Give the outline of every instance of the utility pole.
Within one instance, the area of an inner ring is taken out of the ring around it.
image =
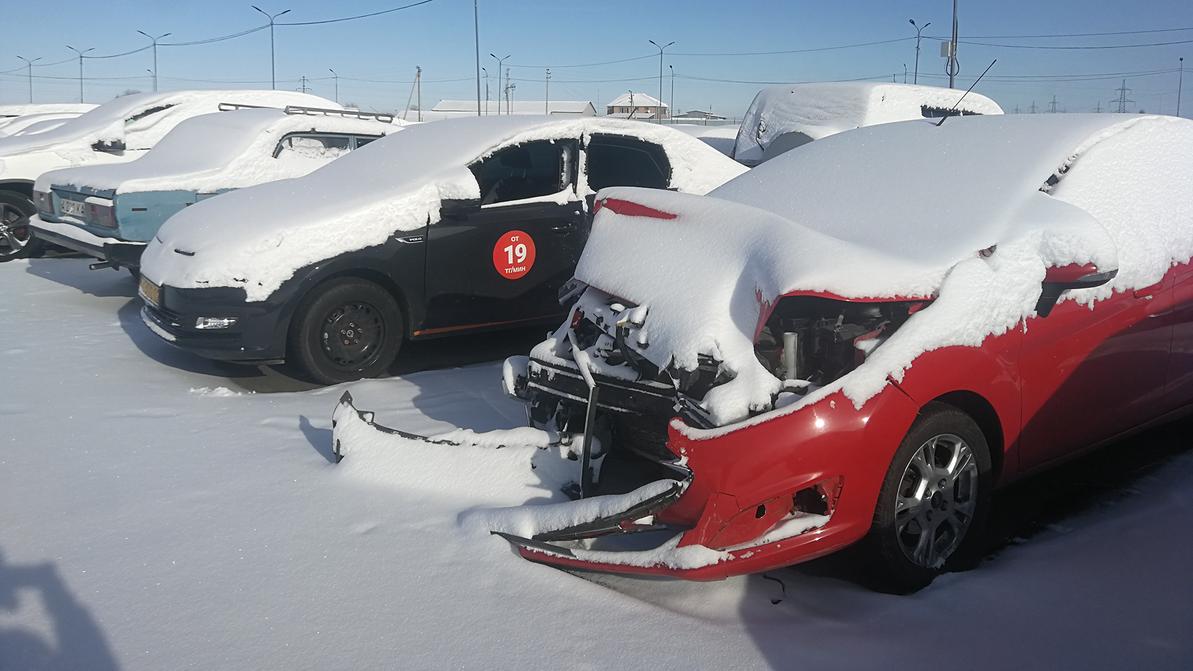
[[[916,29],[916,33],[915,66],[913,83],[918,84],[918,66],[920,51],[920,44],[922,31],[928,28],[931,24],[931,22],[925,23],[921,28],[913,19],[909,19],[910,24]],[[904,65],[905,73],[905,79],[904,83],[906,83],[906,65]]]
[[[307,78],[304,74],[300,78],[300,91],[304,93],[308,93]]]
[[[1020,108],[1018,104],[1017,103],[1014,110],[1014,114],[1018,115],[1019,113],[1020,115]]]
[[[79,102],[83,103],[84,92],[83,58],[85,54],[95,49],[93,48],[89,48],[81,51],[67,44],[67,48],[78,54],[79,66]]]
[[[1176,116],[1181,116],[1181,88],[1185,83],[1185,56],[1181,56],[1181,72],[1180,79],[1176,79]]]
[[[670,110],[672,119],[674,119],[675,111],[675,73],[673,65],[669,64],[671,81]]]
[[[1098,101],[1098,102],[1095,109],[1095,113],[1101,113],[1102,111],[1101,101]]]
[[[32,67],[33,63],[41,59],[41,57],[32,58],[31,60],[22,56],[18,55],[17,58],[25,62],[27,66],[28,78],[28,95],[29,103],[33,104],[33,90]],[[1178,104],[1178,110],[1179,108],[1179,102]]]
[[[328,68],[329,72],[333,75],[334,89],[334,100],[338,105],[338,75],[334,69]]]
[[[946,73],[949,77],[949,88],[955,88],[955,77],[959,74],[960,70],[959,62],[957,58],[958,34],[958,25],[957,0],[953,0],[952,33],[948,58],[946,65]]]
[[[478,0],[474,0],[474,36],[475,54],[477,97],[477,114],[481,117],[480,82],[481,68],[480,64],[479,47],[479,27]]]
[[[1057,110],[1057,99],[1055,95],[1053,95],[1050,105],[1049,113],[1055,114]]]
[[[292,10],[288,9],[273,15],[269,14],[255,5],[249,5],[254,9],[269,18],[271,58],[271,89],[276,89],[275,49],[274,29],[275,19],[291,11]]]
[[[137,32],[152,40],[153,62],[153,91],[158,93],[158,71],[157,52],[158,40],[171,35],[169,32],[155,37],[141,30],[137,30]]]
[[[1127,104],[1136,102],[1127,98],[1127,93],[1131,90],[1126,87],[1126,80],[1123,78],[1121,87],[1119,89],[1115,89],[1119,94],[1118,98],[1111,101],[1117,103],[1117,113],[1127,113]]]
[[[489,112],[490,91],[489,84],[489,76],[486,68],[481,67],[484,74],[485,87],[484,102],[484,114],[488,116]]]
[[[505,95],[506,99],[506,115],[512,115],[511,102],[512,93],[517,85],[511,82],[510,70],[507,66],[505,77],[506,81]]]
[[[1030,109],[1030,113],[1032,114],[1036,114],[1037,112],[1037,108],[1036,101],[1033,100]]]
[[[659,104],[657,121],[662,124],[663,116],[663,70],[664,50],[677,42],[673,41],[664,45],[660,45],[653,40],[647,40],[659,50],[660,62],[659,69],[659,93],[658,100]]]
[[[544,114],[549,115],[550,114],[549,109],[549,84],[551,77],[551,73],[549,68],[546,68],[545,81],[545,99],[544,103],[545,109]]]
[[[418,111],[417,119],[420,123],[422,120],[421,91],[421,66],[416,66],[416,77],[415,81],[416,89],[416,103]]]
[[[490,56],[497,61],[498,84],[499,88],[498,113],[500,114],[500,101],[502,92],[504,89],[501,79],[502,75],[502,68],[504,61],[510,57],[510,53],[503,57],[499,58],[493,53],[491,51]]]

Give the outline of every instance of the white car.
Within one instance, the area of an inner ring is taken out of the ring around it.
[[[203,115],[184,121],[143,157],[128,163],[67,168],[43,173],[34,186],[34,200],[39,213],[29,221],[35,238],[100,259],[92,268],[137,268],[143,249],[169,217],[196,203],[229,191],[277,180],[303,176],[337,158],[405,126],[390,115],[289,106],[284,110],[270,108],[242,109]]]
[[[12,135],[19,128],[16,124],[20,121],[24,121],[30,117],[38,117],[44,115],[53,115],[65,119],[74,118],[93,109],[98,105],[92,104],[66,103],[62,104],[52,103],[42,104],[0,105],[0,136]]]
[[[1003,113],[1001,107],[991,99],[978,93],[939,87],[890,83],[830,82],[769,87],[759,92],[746,113],[737,136],[732,157],[746,165],[754,166],[801,145],[847,130],[886,123],[952,115],[994,115]]]
[[[194,116],[218,111],[222,103],[283,107],[290,105],[327,108],[340,108],[334,102],[319,97],[299,92],[240,90],[236,91],[181,91],[123,96],[68,121],[60,126],[34,134],[24,134],[0,138],[0,262],[27,256],[37,251],[37,242],[30,243],[29,219],[35,212],[32,194],[33,183],[42,173],[55,169],[90,164],[119,163],[133,160],[152,147],[179,123]]]

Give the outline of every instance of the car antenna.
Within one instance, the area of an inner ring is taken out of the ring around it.
[[[994,59],[981,74],[958,100],[951,109],[947,111],[941,119],[936,125],[938,127],[942,125],[947,118],[954,115],[953,113],[964,99],[981,80],[990,69],[994,66],[998,59]]]

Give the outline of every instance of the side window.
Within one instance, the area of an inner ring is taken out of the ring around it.
[[[282,139],[274,153],[275,158],[283,156],[294,156],[315,159],[334,159],[348,152],[351,148],[351,136],[291,134]]]
[[[372,136],[357,136],[355,143],[355,148],[359,148],[364,146],[369,143],[379,138],[378,137]]]
[[[469,166],[480,187],[481,205],[513,201],[556,194],[571,183],[573,144],[566,142],[534,141],[505,148]]]
[[[665,151],[658,145],[631,138],[608,135],[593,135],[587,147],[587,178],[590,189],[596,191],[609,186],[632,186],[652,188],[665,188],[669,187],[671,169]]]

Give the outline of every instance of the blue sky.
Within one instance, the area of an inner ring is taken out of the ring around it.
[[[491,75],[491,96],[497,98],[496,65],[488,54],[509,55],[516,99],[542,99],[544,66],[552,66],[551,99],[582,99],[602,103],[629,89],[658,95],[658,58],[647,40],[676,41],[665,62],[674,66],[676,106],[740,115],[763,82],[903,77],[903,67],[913,68],[915,36],[907,18],[933,22],[925,34],[938,38],[949,32],[950,0],[865,0],[830,2],[739,0],[664,2],[621,0],[480,0],[481,60]],[[370,19],[318,26],[277,27],[277,87],[297,89],[300,75],[309,77],[312,92],[332,97],[331,67],[340,72],[340,99],[379,109],[405,108],[416,66],[423,66],[423,105],[428,108],[441,98],[475,98],[472,0],[437,0],[427,5]],[[1055,94],[1058,112],[1106,109],[1122,78],[1071,80],[1074,75],[1169,70],[1160,74],[1128,76],[1132,111],[1175,112],[1178,56],[1187,55],[1193,71],[1193,43],[1143,48],[1058,50],[962,45],[959,52],[965,85],[995,57],[999,62],[978,89],[995,98],[1008,110],[1047,109]],[[174,33],[168,40],[190,41],[252,28],[264,21],[246,2],[105,2],[65,0],[53,3],[10,2],[5,9],[5,40],[0,43],[0,71],[23,67],[17,54],[50,63],[72,57],[65,45],[96,48],[97,55],[129,51],[148,42],[136,30]],[[1131,3],[1100,0],[1005,0],[980,2],[960,0],[961,36],[1007,36],[1182,28],[1193,28],[1193,3],[1188,0],[1146,0]],[[269,32],[265,31],[210,45],[158,49],[161,88],[201,88],[269,86]],[[128,88],[150,90],[151,53],[147,51],[117,58],[86,60],[86,100],[99,103]],[[263,0],[257,4],[268,11],[293,10],[279,21],[324,19],[389,8],[412,0],[377,0],[334,3],[309,0]],[[1064,39],[973,38],[995,44],[1090,46],[1193,40],[1193,30],[1136,35],[1076,37]],[[34,95],[37,102],[74,101],[78,96],[77,62],[34,68]],[[920,63],[921,83],[944,84],[938,39],[925,39]],[[751,56],[698,55],[814,48],[902,38],[895,43],[832,51]],[[26,102],[24,70],[0,75],[0,103]],[[1068,81],[1032,81],[1020,76],[1065,75]],[[590,67],[566,66],[642,57],[646,58]],[[1193,94],[1186,93],[1183,115],[1193,114]],[[664,97],[670,99],[671,79],[664,80]]]

